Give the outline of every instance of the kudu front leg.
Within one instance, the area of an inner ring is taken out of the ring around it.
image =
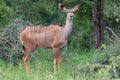
[[[60,72],[60,68],[62,61],[62,49],[60,49],[58,53],[58,69]]]
[[[54,56],[54,76],[56,73],[56,68],[58,61],[58,53],[59,49],[57,48],[53,48]]]
[[[56,74],[56,68],[57,66],[59,71],[60,71],[60,67],[62,60],[62,49],[57,48],[53,48],[54,56],[54,74]]]

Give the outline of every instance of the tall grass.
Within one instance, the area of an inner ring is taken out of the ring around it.
[[[90,64],[95,62],[95,61],[103,58],[103,55],[100,55],[100,53],[98,57],[98,52],[96,51],[90,50],[92,51],[84,51],[73,49],[69,50],[69,51],[66,49],[63,50],[63,55],[61,69],[59,73],[58,71],[55,77],[53,74],[53,55],[52,50],[46,50],[41,49],[37,50],[33,53],[32,58],[29,64],[30,70],[31,70],[31,74],[29,75],[26,74],[23,63],[21,60],[17,66],[13,66],[12,64],[6,64],[5,62],[1,61],[0,64],[0,80],[90,80],[86,78],[88,78],[88,74],[87,76],[85,70],[84,72],[84,67]]]

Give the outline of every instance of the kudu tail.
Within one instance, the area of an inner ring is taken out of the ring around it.
[[[25,52],[25,47],[23,45],[22,47]]]

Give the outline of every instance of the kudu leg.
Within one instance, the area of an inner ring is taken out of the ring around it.
[[[54,53],[54,75],[56,72],[56,68],[57,66],[59,71],[60,71],[60,67],[62,60],[62,49],[55,48],[53,49]]]
[[[25,55],[23,57],[24,66],[27,74],[30,74],[30,71],[28,66],[28,62],[31,54],[34,48],[25,48]]]
[[[54,56],[54,76],[56,72],[56,68],[58,61],[58,48],[53,48]]]
[[[60,49],[58,53],[58,69],[60,72],[60,68],[62,61],[62,49]]]

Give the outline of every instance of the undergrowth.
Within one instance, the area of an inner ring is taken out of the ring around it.
[[[29,75],[26,74],[23,63],[21,60],[18,64],[19,65],[14,65],[9,63],[3,62],[5,61],[0,61],[0,80],[113,80],[117,79],[119,80],[120,73],[119,72],[120,68],[119,67],[120,61],[119,48],[120,50],[119,42],[108,46],[107,46],[102,50],[89,50],[89,51],[77,49],[69,48],[65,48],[63,51],[62,63],[60,72],[56,71],[56,76],[54,76],[53,71],[53,53],[51,49],[37,49],[33,54],[31,59],[29,63],[29,67],[31,71],[31,74]]]
[[[61,69],[61,70],[59,73],[58,71],[55,77],[53,74],[53,55],[52,50],[48,50],[41,49],[37,50],[33,53],[31,60],[29,64],[30,66],[29,65],[31,72],[31,74],[29,75],[26,74],[23,63],[21,60],[18,64],[18,65],[15,66],[11,64],[6,63],[3,61],[0,62],[0,80],[85,80],[85,79],[87,80],[87,72],[84,71],[84,67],[95,62],[97,58],[98,59],[102,59],[103,57],[103,55],[99,55],[98,57],[98,52],[91,50],[92,51],[88,51],[74,50],[76,49],[72,50],[69,50],[69,51],[65,49],[64,48],[63,55]]]

